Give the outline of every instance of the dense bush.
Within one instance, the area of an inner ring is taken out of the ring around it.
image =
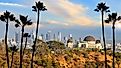
[[[76,48],[70,49],[66,49],[60,46],[61,47],[56,46],[58,43],[56,45],[52,45],[49,49],[49,47],[47,43],[40,40],[38,40],[35,54],[34,65],[35,68],[61,68],[65,67],[70,68],[68,67],[77,68],[79,67],[84,68],[96,68],[98,65],[98,68],[103,68],[104,64],[105,63],[99,60],[100,55],[103,55],[104,57],[104,52],[100,51],[96,51],[91,49],[80,49]],[[26,49],[23,61],[23,67],[25,68],[29,67],[27,68],[30,68],[31,51],[31,50]],[[18,51],[16,52],[15,52],[13,64],[13,68],[15,68],[19,67],[19,51]],[[5,54],[5,52],[2,53],[0,53],[0,66],[2,66],[6,67],[7,64],[2,62],[6,61]],[[114,53],[116,54],[115,58],[116,56],[116,64],[119,65],[120,65],[121,61],[120,59],[121,57],[121,53]],[[113,53],[110,51],[107,52],[110,53],[106,55],[109,55]],[[10,50],[9,53],[10,57],[11,55],[11,51],[13,50]],[[59,53],[57,53],[58,50],[62,51]],[[111,62],[112,60],[110,59],[110,62],[107,63],[113,63]],[[55,53],[51,53],[52,50]],[[56,48],[54,51],[54,47]]]
[[[87,52],[84,52],[82,53],[84,58],[89,58],[89,56]]]

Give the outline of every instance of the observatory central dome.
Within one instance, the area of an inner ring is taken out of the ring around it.
[[[95,41],[95,38],[92,36],[86,36],[84,39],[84,41]]]

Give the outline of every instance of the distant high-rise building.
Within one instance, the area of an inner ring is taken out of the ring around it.
[[[32,29],[32,32],[30,33],[30,37],[29,40],[30,38],[29,44],[30,42],[32,46],[35,39],[35,34]]]
[[[47,33],[48,37],[48,41],[52,40],[51,39],[51,31],[48,31]]]
[[[48,38],[48,34],[45,35],[45,39],[47,42]]]
[[[51,31],[48,31],[45,38],[47,40],[45,41],[50,41],[51,39]]]
[[[19,33],[15,32],[15,42],[18,43],[18,34]]]
[[[56,35],[54,33],[53,37],[53,40],[56,40]]]
[[[20,42],[20,36],[18,32],[15,32],[15,42],[18,43]]]
[[[44,40],[44,36],[45,35],[41,34],[42,40]]]
[[[39,36],[38,37],[39,40],[44,40],[44,36],[43,38],[44,35],[42,34]]]
[[[83,41],[81,40],[83,39],[79,38],[79,42]]]
[[[73,35],[72,37],[72,34],[69,34],[69,38],[72,39]]]
[[[48,31],[48,39],[51,40],[51,31]]]
[[[62,40],[61,37],[62,36],[60,31],[59,33],[58,31],[58,41],[61,41]]]
[[[62,42],[66,43],[66,37],[64,37],[64,41]]]
[[[64,42],[66,48],[68,38],[66,37],[64,37]]]
[[[32,30],[31,37],[33,41],[35,38],[35,34]]]

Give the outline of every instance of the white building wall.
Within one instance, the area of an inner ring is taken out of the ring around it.
[[[103,48],[101,44],[102,43],[95,44],[95,41],[87,41],[89,42],[83,41],[85,42],[80,42],[78,43],[78,47],[80,47],[80,48],[84,46],[82,45],[86,45],[85,49],[86,48],[97,48],[102,49]]]
[[[101,49],[103,49],[102,45],[100,44],[102,43],[95,44],[96,46],[96,48]]]
[[[68,44],[67,42],[67,46],[70,48],[74,48],[73,47],[74,44],[70,42]]]

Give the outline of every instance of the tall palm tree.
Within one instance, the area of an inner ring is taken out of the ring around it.
[[[11,64],[10,68],[12,68],[13,61],[14,53],[18,51],[18,48],[14,45],[10,44],[13,46],[11,47],[10,48],[12,52],[12,57]]]
[[[102,31],[103,41],[104,45],[103,43],[104,47],[105,55],[105,68],[107,68],[107,63],[106,50],[106,44],[105,39],[105,35],[104,31],[105,33],[104,26],[104,19],[103,21],[104,17],[104,12],[110,12],[110,10],[107,10],[110,8],[106,6],[105,3],[101,2],[102,3],[98,3],[97,8],[93,11],[99,12],[100,11],[101,12],[102,20]]]
[[[33,50],[31,62],[31,68],[33,68],[33,59],[35,50],[36,44],[38,33],[39,24],[39,20],[40,16],[39,18],[40,14],[40,11],[44,11],[47,10],[45,6],[44,6],[42,2],[38,1],[38,3],[37,1],[35,6],[32,6],[33,10],[31,10],[37,12],[37,22],[36,31],[36,35],[33,46]]]
[[[16,22],[15,27],[17,27],[21,26],[22,28],[21,32],[22,30],[21,36],[21,40],[20,53],[20,68],[22,68],[22,64],[23,56],[22,57],[23,53],[22,55],[23,51],[22,53],[23,46],[23,42],[24,30],[25,26],[29,25],[33,25],[32,24],[31,20],[26,19],[29,17],[27,16],[20,15],[20,19],[21,23],[17,20],[16,19],[17,24]]]
[[[28,37],[30,37],[29,33],[24,33],[23,37],[25,37],[26,38],[25,43],[25,45],[23,51],[23,55],[24,57],[24,53],[27,45],[27,41]]]
[[[109,14],[107,20],[104,21],[107,23],[112,22],[113,26],[112,24],[113,37],[113,68],[115,68],[115,25],[116,21],[117,21],[121,20],[121,16],[117,16],[117,13],[111,13],[113,14]]]
[[[9,12],[6,10],[6,12],[4,12],[4,14],[0,16],[0,20],[6,23],[6,28],[5,35],[5,39],[6,51],[7,63],[8,68],[9,68],[9,60],[8,47],[7,41],[8,39],[7,40],[8,35],[8,31],[9,21],[15,21],[15,19],[14,15]]]

